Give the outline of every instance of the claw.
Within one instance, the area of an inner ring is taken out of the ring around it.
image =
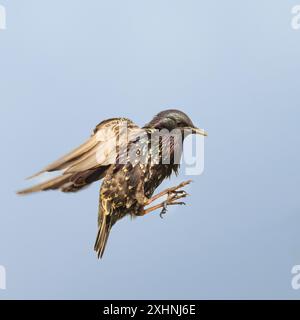
[[[172,203],[176,201],[177,200],[184,198],[188,196],[188,194],[184,194],[184,195],[177,196],[173,196],[170,200],[169,203]]]
[[[166,213],[166,210],[165,213],[163,209],[160,214],[160,218],[163,219],[165,218],[163,217]]]
[[[168,203],[166,200],[163,204],[163,209],[162,209],[160,214],[160,218],[163,219],[163,214],[164,216],[167,212],[167,209]]]
[[[173,191],[169,194],[180,197],[184,197],[188,195],[187,194],[186,191],[182,190],[177,190]]]
[[[145,202],[145,206],[148,205],[163,196],[167,195],[167,199],[163,202],[150,208],[146,209],[143,211],[143,215],[156,210],[160,208],[162,208],[160,215],[160,216],[163,220],[163,214],[164,216],[167,212],[168,208],[166,208],[170,205],[186,205],[186,203],[182,201],[176,202],[176,201],[186,197],[190,195],[187,192],[183,190],[178,190],[189,184],[193,181],[192,180],[188,180],[188,181],[183,182],[177,186],[172,188],[167,189],[164,191],[149,199]]]

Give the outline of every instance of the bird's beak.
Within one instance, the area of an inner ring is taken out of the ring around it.
[[[208,136],[208,134],[205,130],[198,128],[192,128],[192,133],[194,134],[198,134],[204,136]]]

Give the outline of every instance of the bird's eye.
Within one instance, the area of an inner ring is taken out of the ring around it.
[[[141,152],[141,150],[139,149],[136,151],[136,155],[139,156],[140,156]]]

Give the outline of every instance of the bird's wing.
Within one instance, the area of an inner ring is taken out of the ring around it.
[[[20,194],[26,194],[39,191],[54,189],[60,189],[63,191],[76,191],[93,182],[102,178],[109,165],[115,162],[117,155],[117,149],[118,141],[121,131],[123,139],[128,139],[128,141],[142,130],[129,119],[123,118],[112,118],[104,121],[97,125],[90,138],[84,143],[72,151],[46,167],[42,170],[30,178],[35,177],[47,172],[51,172],[63,170],[62,174],[55,178],[28,189],[17,192]]]

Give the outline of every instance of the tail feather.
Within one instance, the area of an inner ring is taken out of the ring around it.
[[[112,221],[111,216],[102,213],[101,211],[99,214],[99,227],[94,249],[97,253],[99,259],[103,257],[107,243],[112,226]]]

